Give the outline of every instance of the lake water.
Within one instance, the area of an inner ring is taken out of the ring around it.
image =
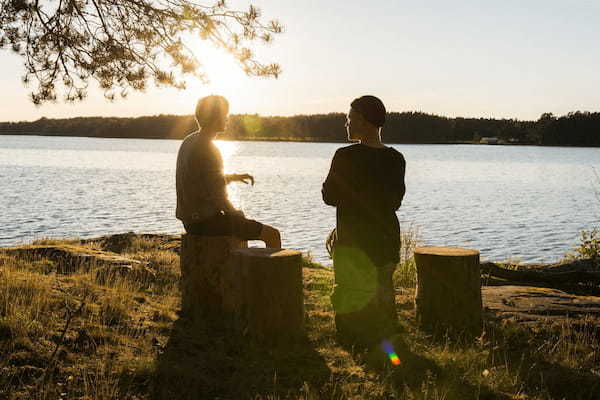
[[[429,145],[394,145],[407,159],[407,194],[398,215],[403,229],[416,226],[423,244],[456,246],[480,249],[483,258],[495,260],[519,260],[523,262],[554,262],[575,246],[582,230],[589,230],[599,225],[600,202],[595,192],[600,186],[594,171],[600,171],[600,148],[558,148],[518,146]],[[176,154],[181,141],[21,136],[0,136],[0,246],[9,246],[49,237],[88,237],[129,231],[181,233],[183,228],[174,216],[175,200],[174,174]],[[335,209],[322,204],[320,189],[335,150],[344,144],[265,142],[219,142],[227,172],[251,173],[257,179],[254,187],[236,183],[228,187],[233,203],[244,210],[247,216],[281,228],[284,247],[308,251],[319,261],[329,263],[324,245],[325,237],[335,225]]]

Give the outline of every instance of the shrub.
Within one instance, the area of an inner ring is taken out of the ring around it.
[[[578,248],[574,249],[578,257],[578,258],[591,259],[596,262],[600,261],[600,232],[595,229],[591,231],[583,231],[581,235],[581,242]]]

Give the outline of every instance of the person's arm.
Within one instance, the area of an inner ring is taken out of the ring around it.
[[[401,206],[403,198],[406,192],[405,179],[406,162],[402,154],[400,152],[394,164],[394,172],[391,176],[391,180],[389,182],[389,194],[390,208],[397,210]]]
[[[251,183],[249,184],[254,185],[255,181],[253,176],[248,174],[229,174],[225,175],[225,180],[226,184],[229,184],[233,182],[241,182],[246,184]]]
[[[325,181],[322,186],[322,197],[325,204],[333,206],[338,206],[341,198],[342,174],[340,164],[341,158],[339,150],[334,155],[331,164],[329,172]]]

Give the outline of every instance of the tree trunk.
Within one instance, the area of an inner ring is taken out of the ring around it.
[[[180,262],[181,274],[182,310],[185,315],[191,319],[198,318],[218,321],[222,320],[223,304],[223,289],[224,283],[223,272],[233,250],[246,246],[246,242],[233,237],[212,237],[184,234],[182,237],[181,258]]]
[[[447,330],[456,333],[465,333],[477,336],[481,334],[483,321],[482,316],[482,304],[480,274],[479,252],[475,250],[440,247],[417,247],[414,252],[417,269],[417,276],[416,311],[417,319],[425,330]]]
[[[252,248],[235,250],[227,267],[226,282],[230,282],[230,286],[225,288],[224,308],[234,318],[236,327],[243,332],[260,339],[265,339],[273,341],[284,341],[296,338],[303,334],[304,324],[304,303],[301,258],[301,253],[293,250],[280,250],[264,248]]]
[[[551,272],[557,268],[545,270],[543,269],[517,270],[510,270],[499,266],[490,262],[486,262],[481,265],[482,272],[492,276],[502,278],[512,282],[523,282],[528,283],[539,282],[557,285],[576,284],[580,283],[597,285],[600,284],[600,273],[596,272],[591,272],[584,270],[576,270],[565,272]],[[566,264],[565,269],[569,266]]]

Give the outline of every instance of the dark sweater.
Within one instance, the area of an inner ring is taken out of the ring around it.
[[[360,144],[356,144],[338,149],[334,155],[329,173],[323,185],[322,192],[324,202],[337,208],[337,246],[348,246],[363,251],[376,266],[380,267],[392,262],[396,264],[399,260],[400,232],[396,211],[400,207],[405,191],[404,179],[406,163],[402,154],[391,147],[375,148]]]
[[[176,176],[176,188],[177,198],[176,217],[187,224],[200,222],[216,215],[221,211],[232,211],[233,207],[228,199],[225,178],[223,171],[223,162],[220,152],[211,139],[199,132],[194,132],[186,137],[181,144],[177,157]]]

